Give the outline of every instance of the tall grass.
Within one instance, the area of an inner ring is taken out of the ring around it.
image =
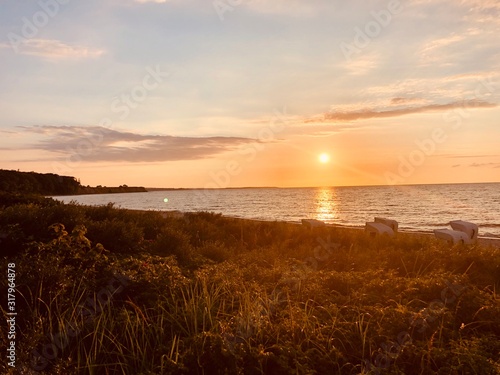
[[[294,374],[329,373],[352,374],[366,373],[409,374],[497,374],[500,367],[500,303],[497,292],[500,285],[500,256],[497,249],[484,246],[449,246],[431,238],[400,235],[393,239],[372,239],[361,232],[331,228],[308,229],[295,225],[230,219],[208,213],[190,214],[183,219],[163,218],[156,213],[139,213],[116,209],[111,206],[92,208],[81,206],[22,202],[0,210],[0,222],[9,233],[9,261],[17,264],[17,301],[19,307],[18,338],[19,367],[28,373],[32,360],[43,365],[46,374]],[[336,245],[320,254],[315,248],[329,241]],[[117,289],[116,274],[125,277],[127,282]],[[6,373],[14,373],[1,361],[0,370]],[[5,272],[5,262],[1,262],[0,271]],[[2,304],[3,319],[7,314]]]

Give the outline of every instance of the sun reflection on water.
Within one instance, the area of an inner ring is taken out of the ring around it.
[[[338,219],[338,198],[334,188],[318,188],[317,192],[314,199],[316,215],[315,213],[315,219],[323,221],[328,223],[332,223]]]

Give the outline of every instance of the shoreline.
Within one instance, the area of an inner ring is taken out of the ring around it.
[[[159,212],[163,218],[171,217],[176,218],[183,218],[186,212],[175,210],[170,211],[166,210],[131,210],[129,211],[144,212]],[[479,235],[477,241],[477,245],[492,246],[500,249],[500,237],[482,236]],[[223,217],[236,220],[245,220],[257,222],[275,222],[284,223],[292,225],[304,225],[300,222],[289,221],[269,220],[255,219],[236,217],[234,216],[222,215]],[[436,238],[433,232],[404,230],[398,230],[397,234],[416,236],[429,237]],[[329,228],[333,228],[343,230],[357,230],[361,232],[365,231],[364,226],[352,226],[336,224],[329,224],[325,223],[324,227]]]

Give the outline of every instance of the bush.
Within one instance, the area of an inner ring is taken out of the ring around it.
[[[18,204],[36,204],[42,206],[52,206],[60,203],[50,198],[46,198],[40,195],[34,194],[24,194],[12,193],[4,192],[0,191],[0,207],[6,207]]]
[[[134,223],[124,221],[114,218],[112,219],[106,219],[102,221],[92,221],[88,223],[88,238],[95,243],[100,243],[108,250],[120,253],[136,253],[142,250],[143,230]]]
[[[202,245],[198,250],[203,256],[216,262],[222,262],[226,260],[230,259],[233,254],[233,252],[225,246],[225,244],[219,241],[214,242],[208,242]]]
[[[190,243],[188,235],[176,229],[167,226],[161,233],[151,246],[150,249],[154,254],[165,256],[174,255],[179,263],[183,265],[191,265],[195,260],[195,253]]]
[[[19,321],[19,362],[29,363],[32,348],[40,350],[70,323],[78,326],[81,333],[49,364],[48,373],[99,373],[103,369],[119,373],[251,373],[370,373],[406,374],[471,373],[495,374],[500,370],[499,343],[498,250],[480,246],[449,247],[433,239],[400,235],[393,239],[380,238],[373,241],[361,231],[330,228],[309,229],[297,225],[232,219],[208,213],[190,214],[182,219],[164,218],[158,213],[116,209],[111,205],[96,207],[37,203],[26,200],[0,210],[0,233],[9,233],[1,248],[10,251],[14,243],[19,251],[7,261],[15,262],[19,310],[24,312]],[[107,288],[106,283],[118,274],[127,280],[122,290],[88,320],[79,312]],[[5,274],[7,262],[0,262],[0,272]],[[0,360],[0,372],[9,370]],[[115,252],[108,254],[100,244]]]

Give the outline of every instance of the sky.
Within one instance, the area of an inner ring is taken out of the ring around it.
[[[260,186],[295,187],[490,182],[500,182],[500,43],[500,3],[496,0],[353,0],[349,1],[315,0],[7,0],[0,2],[0,168],[75,176],[85,185],[203,188]]]

